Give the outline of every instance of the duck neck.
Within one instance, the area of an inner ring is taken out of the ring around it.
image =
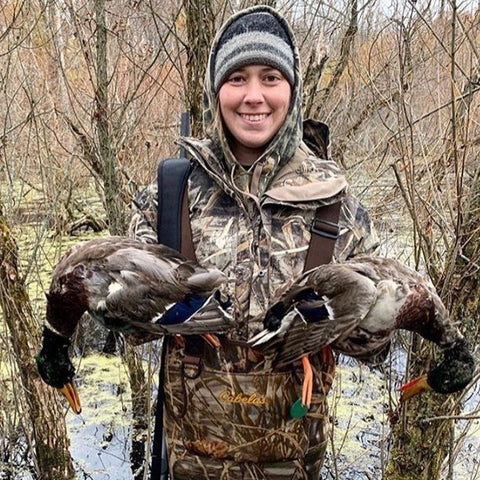
[[[48,325],[57,333],[69,339],[73,334],[79,322],[81,317],[87,309],[85,304],[77,299],[72,299],[65,295],[63,295],[59,298],[55,295],[48,295],[46,318]]]

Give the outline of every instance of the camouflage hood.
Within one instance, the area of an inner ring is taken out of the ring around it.
[[[295,155],[302,143],[303,130],[302,105],[303,88],[299,55],[293,33],[284,18],[268,6],[255,6],[234,16],[219,30],[212,46],[204,83],[204,124],[205,140],[185,138],[180,141],[194,159],[198,161],[207,172],[222,189],[242,203],[245,195],[263,200],[264,195],[271,190],[276,190],[275,197],[281,196],[282,201],[318,200],[318,193],[321,189],[324,194],[328,190],[329,195],[334,195],[346,186],[345,178],[336,165],[331,162],[322,163],[303,145],[307,151],[300,157]],[[218,112],[218,100],[213,88],[215,57],[219,40],[230,24],[242,16],[255,12],[267,11],[276,17],[291,40],[294,52],[294,82],[292,88],[291,101],[286,120],[261,157],[247,170],[238,163],[231,150]],[[312,187],[311,183],[322,182],[331,177],[335,178],[336,185]],[[287,191],[279,192],[279,188],[289,185]],[[305,157],[313,156],[305,164]]]

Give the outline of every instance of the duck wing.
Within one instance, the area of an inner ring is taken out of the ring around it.
[[[337,350],[363,360],[371,360],[375,355],[382,354],[387,349],[394,330],[403,329],[417,333],[427,340],[432,341],[443,350],[443,360],[426,374],[401,387],[403,401],[423,391],[433,390],[439,393],[451,393],[464,389],[472,379],[475,371],[475,360],[465,340],[436,291],[430,280],[411,268],[393,259],[366,256],[357,257],[346,263],[356,269],[363,264],[374,270],[378,280],[378,285],[397,285],[396,302],[388,301],[389,314],[385,314],[385,308],[374,308],[347,337],[340,339],[332,345]],[[377,301],[377,307],[381,307],[381,302]]]
[[[348,335],[371,310],[377,299],[377,288],[374,280],[365,273],[341,264],[328,264],[319,266],[303,275],[298,282],[271,307],[264,320],[264,325],[270,323],[270,314],[281,318],[275,330],[267,327],[249,341],[251,347],[267,355],[273,355],[272,365],[277,368],[307,355],[319,352],[322,348]]]
[[[66,336],[70,336],[82,314],[65,314],[66,305],[89,311],[92,316],[109,328],[133,335],[140,330],[140,336],[147,333],[157,337],[166,333],[199,333],[224,331],[231,323],[231,317],[213,295],[226,281],[225,275],[217,269],[204,268],[195,262],[186,259],[177,252],[163,245],[150,245],[123,237],[110,237],[103,239],[97,239],[78,245],[71,249],[55,268],[49,298],[51,314],[47,321],[58,331]],[[64,325],[67,317],[71,317],[68,328]],[[163,318],[168,311],[170,315]],[[176,309],[173,316],[172,308]]]

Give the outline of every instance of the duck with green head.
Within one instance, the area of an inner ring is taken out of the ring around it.
[[[108,329],[123,333],[132,344],[140,344],[168,335],[201,335],[214,347],[220,346],[216,334],[225,333],[231,326],[232,318],[228,311],[228,303],[221,300],[220,290],[226,283],[226,275],[214,268],[205,268],[184,257],[174,250],[160,244],[148,244],[124,237],[108,237],[93,240],[79,244],[70,249],[55,267],[47,299],[46,323],[43,329],[42,349],[36,357],[39,373],[46,383],[60,390],[66,397],[75,413],[80,413],[81,407],[79,397],[73,382],[75,371],[69,357],[70,340],[83,314],[87,312]]]
[[[475,362],[463,336],[451,320],[447,310],[428,279],[400,262],[391,259],[362,255],[345,262],[323,265],[311,270],[295,281],[269,310],[264,320],[264,330],[250,340],[251,347],[262,353],[273,369],[281,369],[294,362],[301,359],[304,365],[305,375],[302,403],[308,407],[310,403],[312,386],[307,356],[317,353],[326,348],[363,360],[369,361],[384,356],[388,349],[395,330],[402,329],[415,332],[443,349],[444,359],[440,364],[425,375],[401,387],[403,401],[424,391],[433,391],[447,394],[462,390],[472,380],[475,370]]]

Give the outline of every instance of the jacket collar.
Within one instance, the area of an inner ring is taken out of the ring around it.
[[[232,173],[233,178],[226,177],[223,171],[216,170],[219,163],[210,140],[198,140],[191,138],[183,138],[180,142],[192,157],[225,192],[243,204],[245,197],[255,196],[260,203],[271,203],[290,204],[307,203],[323,204],[329,203],[345,191],[348,185],[344,173],[335,162],[318,158],[306,144],[302,142],[289,161],[273,174],[268,186],[266,183],[268,176],[263,173],[271,166],[267,164],[253,166],[247,171],[239,165],[233,168]],[[257,194],[251,190],[254,182],[258,182]],[[258,174],[260,167],[262,173]]]

